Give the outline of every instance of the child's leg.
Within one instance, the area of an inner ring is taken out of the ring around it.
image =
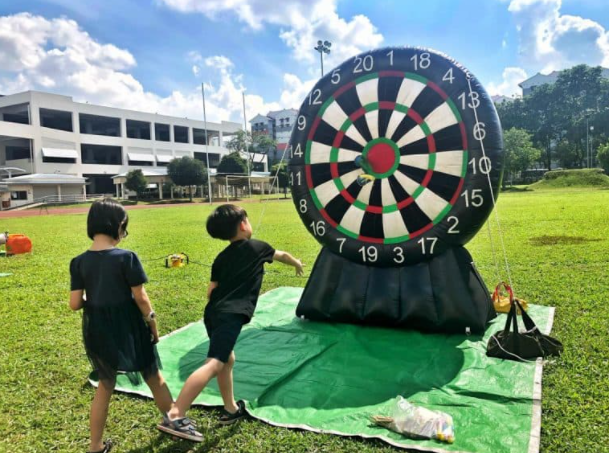
[[[104,449],[102,439],[107,417],[109,404],[115,385],[115,380],[104,379],[99,381],[99,384],[92,402],[90,416],[90,430],[91,434],[90,447],[90,451],[98,451]]]
[[[195,398],[199,395],[211,379],[217,376],[225,364],[218,360],[213,358],[208,358],[204,365],[191,374],[185,383],[177,399],[175,404],[169,412],[169,416],[172,420],[178,418],[184,417],[186,412],[190,407]]]
[[[233,386],[233,368],[235,361],[235,355],[233,350],[227,362],[217,376],[217,380],[224,404],[224,409],[233,414],[239,410],[234,399]]]
[[[173,399],[170,391],[160,371],[157,372],[147,377],[146,382],[153,394],[154,399],[157,406],[162,413],[165,414],[170,411],[173,405]]]

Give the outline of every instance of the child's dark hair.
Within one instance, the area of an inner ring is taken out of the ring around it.
[[[238,206],[230,204],[225,204],[216,208],[208,218],[206,225],[207,230],[211,237],[224,240],[228,240],[236,236],[240,223],[247,218],[247,212],[242,208]]]
[[[128,216],[123,206],[115,200],[110,198],[106,198],[100,201],[95,201],[92,205],[89,211],[87,221],[87,233],[90,239],[93,239],[96,234],[101,234],[108,235],[117,241],[120,237],[122,232],[127,235]]]

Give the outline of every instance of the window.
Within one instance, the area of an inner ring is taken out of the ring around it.
[[[84,134],[101,135],[106,136],[121,137],[120,123],[120,119],[118,118],[86,114],[81,113],[79,116],[80,132]]]
[[[153,166],[153,162],[147,161],[143,161],[129,160],[128,163],[129,166]]]
[[[147,122],[138,121],[134,120],[126,120],[127,136],[129,138],[137,139],[150,140],[151,138],[151,134],[150,130],[151,124]]]
[[[43,156],[43,162],[46,163],[69,163],[67,164],[73,163],[71,164],[76,163],[76,159],[71,158],[55,157],[49,157]]]
[[[82,163],[85,164],[120,165],[122,165],[122,148],[118,146],[95,145],[89,144],[81,144]]]
[[[178,143],[189,143],[189,134],[188,127],[180,126],[174,126],[174,141]]]
[[[28,199],[27,195],[27,191],[15,191],[10,193],[11,200],[26,200]]]
[[[72,118],[72,113],[67,111],[61,111],[57,110],[45,109],[39,109],[41,126],[44,127],[71,132],[73,131]]]
[[[217,168],[220,162],[220,154],[214,153],[209,153],[209,167],[212,168]],[[195,159],[199,160],[204,163],[205,166],[207,166],[207,153],[201,152],[195,152],[194,155]]]
[[[11,160],[30,159],[30,150],[29,146],[10,146],[6,145],[6,159],[7,161]]]
[[[198,144],[205,145],[206,143],[206,132],[205,130],[193,128],[193,140],[194,144]]]
[[[155,123],[155,139],[156,141],[160,141],[169,142],[170,140],[170,130],[169,125],[165,124]]]
[[[0,121],[10,122],[14,123],[25,124],[30,124],[29,111],[29,104],[25,103],[26,104],[14,105],[5,107],[0,109]]]

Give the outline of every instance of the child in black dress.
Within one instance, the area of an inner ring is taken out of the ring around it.
[[[93,202],[88,215],[87,232],[93,242],[89,250],[73,259],[70,264],[71,283],[70,306],[72,310],[84,309],[83,318],[83,336],[86,353],[100,381],[92,403],[90,415],[90,452],[109,452],[113,446],[111,441],[101,442],[107,416],[109,403],[115,384],[117,372],[127,372],[130,379],[137,381],[140,373],[151,390],[158,408],[165,415],[173,405],[171,393],[160,372],[154,345],[159,341],[155,315],[143,285],[148,280],[136,253],[115,247],[127,234],[128,216],[122,205],[111,199]]]
[[[235,361],[234,347],[243,326],[249,322],[254,313],[263,278],[264,263],[280,262],[294,267],[298,276],[303,276],[303,264],[287,252],[275,250],[272,246],[262,241],[251,239],[252,228],[245,210],[238,206],[228,204],[217,207],[207,220],[207,231],[212,237],[231,242],[216,258],[211,268],[211,280],[208,289],[208,303],[205,309],[204,320],[209,339],[209,349],[205,363],[190,375],[184,385],[174,406],[158,427],[162,431],[175,436],[197,442],[203,442],[203,435],[198,432],[194,423],[186,416],[186,412],[199,393],[203,390],[211,379],[216,377],[224,405],[224,410],[219,420],[219,424],[226,425],[231,424],[245,416],[245,405],[243,401],[235,401],[233,391],[233,368]]]

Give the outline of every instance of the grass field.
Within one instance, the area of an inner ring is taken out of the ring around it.
[[[609,409],[609,282],[607,277],[609,265],[609,190],[519,191],[500,195],[499,210],[511,274],[517,294],[532,303],[557,306],[554,334],[566,345],[563,357],[548,363],[544,369],[543,386],[542,450],[546,452],[608,452],[605,434]],[[85,224],[85,214],[21,218],[0,220],[0,230],[28,234],[34,241],[35,254],[0,260],[0,271],[14,274],[0,280],[0,330],[3,344],[0,348],[0,452],[86,452],[88,433],[88,410],[93,391],[86,380],[89,369],[81,342],[80,315],[67,309],[69,260],[89,247]],[[210,268],[194,264],[182,269],[166,270],[158,258],[172,252],[187,252],[194,261],[209,264],[225,244],[207,237],[203,225],[210,208],[205,205],[186,207],[131,211],[129,237],[123,246],[134,250],[141,256],[150,279],[147,288],[159,317],[161,335],[201,318]],[[195,409],[191,415],[198,420],[208,440],[201,445],[172,441],[151,429],[158,416],[152,401],[116,394],[111,404],[107,434],[120,444],[115,451],[136,453],[155,452],[387,452],[396,450],[375,441],[363,441],[272,427],[257,421],[247,421],[228,428],[216,428],[217,410]],[[300,222],[291,202],[245,204],[255,229],[255,236],[296,255],[311,267],[320,247]],[[489,286],[498,279],[486,226],[468,246]],[[279,286],[304,286],[305,280],[294,277],[290,268],[274,264],[264,280],[263,292]],[[498,258],[502,256],[496,225],[492,235]]]

